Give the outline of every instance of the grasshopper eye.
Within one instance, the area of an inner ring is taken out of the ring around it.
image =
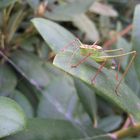
[[[115,60],[112,60],[111,69],[113,69],[113,70],[117,69],[117,64]]]

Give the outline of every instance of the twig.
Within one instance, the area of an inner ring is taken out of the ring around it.
[[[140,132],[140,123],[138,123],[134,125],[127,128],[124,128],[115,132],[110,134],[111,137],[116,139],[113,140],[115,140],[123,138],[130,136],[134,136],[139,134]]]
[[[125,29],[120,32],[114,37],[110,40],[107,41],[103,44],[104,48],[108,48],[109,47],[117,41],[118,37],[123,36],[129,32],[133,27],[133,25],[131,24],[129,25],[125,28]]]

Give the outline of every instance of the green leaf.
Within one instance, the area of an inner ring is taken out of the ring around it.
[[[67,76],[63,77],[63,76],[58,78],[58,77],[47,86],[45,90],[42,91],[43,95],[44,95],[41,99],[41,101],[39,105],[38,115],[39,117],[43,117],[59,119],[72,119],[72,112],[71,112],[74,107],[75,102],[77,101],[77,97],[76,92],[72,78]]]
[[[122,82],[119,88],[119,92],[121,96],[117,96],[114,91],[114,90],[116,86],[117,82],[115,78],[115,73],[110,70],[107,70],[105,67],[103,70],[97,77],[95,86],[94,87],[91,83],[91,77],[93,77],[97,71],[99,66],[97,63],[93,62],[89,63],[85,63],[79,66],[79,68],[74,69],[71,68],[69,63],[71,57],[73,53],[72,52],[67,53],[61,53],[56,56],[53,64],[65,71],[78,78],[79,78],[97,90],[97,94],[101,96],[107,100],[108,101],[113,103],[123,110],[129,113],[133,114],[136,119],[140,120],[140,101],[127,85]],[[74,36],[69,32],[57,24],[47,20],[38,18],[36,18],[32,20],[32,21],[39,32],[44,39],[52,49],[56,52],[61,52],[59,51],[67,45]],[[68,51],[72,50],[70,45],[70,47],[66,50]],[[77,60],[75,55],[73,60]]]
[[[102,72],[97,76],[95,85],[94,86],[91,82],[91,79],[96,73],[98,69],[99,65],[100,64],[98,64],[92,60],[89,59],[88,61],[83,64],[82,64],[77,68],[71,68],[69,63],[68,65],[68,63],[72,53],[67,51],[68,52],[57,54],[55,58],[53,63],[58,67],[63,70],[78,78],[79,78],[88,84],[96,90],[98,95],[102,96],[104,98],[109,102],[111,102],[113,103],[120,108],[125,111],[132,114],[136,119],[140,120],[140,101],[138,98],[126,84],[122,82],[120,86],[119,87],[119,91],[120,96],[117,96],[115,93],[115,89],[117,82],[115,78],[115,75],[116,73],[112,71],[105,68],[103,68]],[[80,61],[81,57],[80,59],[78,55],[75,55],[71,64],[74,64]]]
[[[89,20],[91,19],[87,17],[89,16],[86,16],[86,14],[82,14],[80,15],[74,16],[72,22],[73,20],[74,25],[80,29],[84,34],[85,32],[85,36],[87,40],[88,39],[92,41],[96,41],[99,40],[99,34],[97,29],[93,21]]]
[[[0,9],[3,8],[4,8],[10,5],[15,3],[15,2],[19,0],[0,0]]]
[[[118,12],[109,5],[99,2],[97,2],[97,1],[93,3],[89,10],[91,12],[93,12],[100,15],[105,16],[115,17],[118,16]]]
[[[131,44],[129,43],[128,43],[126,39],[122,37],[119,37],[117,41],[117,45],[116,43],[118,49],[119,48],[123,48],[123,53],[130,52],[132,48]],[[125,70],[125,69],[128,64],[129,59],[130,55],[128,55],[126,56],[121,58],[122,62],[121,60],[121,65],[124,70]]]
[[[14,99],[22,108],[26,114],[26,116],[31,118],[32,116],[33,118],[33,108],[31,104],[27,98],[25,98],[27,97],[23,95],[20,91],[16,90],[13,91],[11,97],[12,95],[12,99]]]
[[[105,132],[109,132],[115,130],[119,128],[123,121],[122,117],[114,115],[113,115],[106,117],[100,120],[99,123],[98,128],[99,128],[105,131]]]
[[[73,80],[70,76],[65,74],[54,66],[54,65],[49,64],[45,64],[44,69],[45,67],[46,71],[51,78],[52,80],[44,90],[42,90],[43,95],[40,99],[40,100],[37,113],[38,115],[38,117],[48,118],[61,119],[69,120],[75,123],[75,122],[79,122],[81,124],[85,122],[87,123],[87,122],[91,123],[91,122],[88,115],[83,108],[80,102],[79,101]]]
[[[13,37],[14,39],[14,35],[15,35],[17,30],[21,24],[23,19],[24,19],[25,15],[24,10],[22,7],[19,11],[11,15],[9,16],[11,16],[8,23],[7,27],[7,31],[8,33],[7,38],[6,38],[8,43],[13,40],[14,40]]]
[[[0,94],[3,95],[9,93],[14,90],[15,87],[17,83],[17,79],[15,73],[13,71],[8,65],[4,64],[0,64]]]
[[[39,0],[27,0],[28,5],[29,4],[32,9],[34,9],[34,11],[36,11],[39,5]]]
[[[131,69],[129,70],[125,80],[129,86],[133,91],[134,93],[135,91],[135,95],[136,93],[139,97],[140,93],[140,82],[137,75],[136,71],[134,67],[134,63],[131,67]]]
[[[57,53],[58,52],[64,47],[69,44],[67,43],[70,42],[74,40],[75,39],[74,35],[73,35],[68,31],[64,28],[56,23],[42,18],[34,18],[32,21],[34,25],[45,41],[46,41],[53,51]]]
[[[99,27],[100,33],[103,39],[104,38],[110,39],[109,36],[111,24],[110,18],[106,16],[100,16],[99,19]],[[105,47],[106,47],[106,46],[105,45]]]
[[[73,16],[85,13],[87,11],[88,11],[89,8],[94,1],[95,0],[87,0],[89,1],[81,0],[75,0],[70,2],[66,1],[68,2],[64,1],[66,2],[61,2],[57,5],[55,5],[53,1],[53,4],[52,2],[48,3],[48,7],[52,10],[50,11],[48,10],[45,15],[48,18],[53,20],[62,21],[71,21],[73,17]]]
[[[18,90],[26,96],[32,105],[33,109],[36,109],[37,107],[39,98],[41,94],[41,91],[37,89],[35,88],[37,87],[35,87],[28,82],[26,82],[28,81],[23,79],[18,83],[17,88]]]
[[[27,129],[26,129],[23,131],[18,133],[18,134],[11,136],[8,137],[2,140],[89,140],[87,139],[93,140],[91,139],[98,140],[110,140],[110,138],[104,135],[105,134],[101,131],[96,129],[92,129],[92,138],[91,138],[83,131],[81,129],[79,125],[74,126],[71,122],[62,120],[44,119],[29,119]]]
[[[0,138],[2,138],[2,137],[10,135],[17,132],[17,131],[21,131],[25,126],[26,122],[25,115],[23,111],[20,107],[15,101],[10,99],[6,97],[0,97]]]
[[[26,51],[20,50],[19,51],[15,51],[12,55],[11,58],[13,62],[15,65],[15,67],[20,74],[25,78],[38,89],[41,89],[47,85],[49,80],[47,75],[45,71],[42,67],[43,64],[41,60],[35,55]]]
[[[30,37],[24,40],[21,45],[21,48],[29,52],[34,52],[35,48],[34,49],[34,44],[39,44],[39,38],[38,38],[34,36],[32,37]],[[40,46],[39,45],[39,47],[40,47]]]
[[[101,112],[102,116],[107,116],[114,115],[114,110],[116,113],[119,109],[111,103],[106,101],[105,99],[100,96],[97,96],[96,101],[97,99],[98,106],[98,110]]]
[[[97,107],[95,94],[93,89],[82,82],[80,80],[76,79],[75,78],[75,83],[78,95],[83,106],[89,115],[91,120],[94,124],[95,127],[97,124]]]
[[[136,50],[137,54],[140,54],[140,46],[139,48],[140,44],[140,38],[139,40],[140,33],[140,29],[139,25],[140,21],[140,5],[137,5],[135,9],[134,15],[133,26],[133,31],[132,42],[133,44],[132,45],[135,50]],[[140,66],[139,68],[140,61],[140,57],[136,57],[136,58],[134,62],[134,63],[136,70],[139,80],[140,80]]]
[[[47,62],[49,63],[44,63],[43,67],[45,71],[49,77],[49,79],[51,79],[50,83],[56,80],[57,79],[64,78],[64,74],[65,74],[67,73],[63,73],[65,72],[61,70],[56,67],[51,63]],[[66,77],[66,79],[67,79],[67,78]]]
[[[140,138],[126,138],[124,139],[119,139],[122,140],[139,140]]]

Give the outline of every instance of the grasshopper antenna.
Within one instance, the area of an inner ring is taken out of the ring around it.
[[[77,42],[81,43],[80,42],[78,38],[76,38],[68,44],[64,47],[63,47],[61,51],[64,52],[66,52],[64,51],[68,49],[67,48],[71,46],[73,44]]]

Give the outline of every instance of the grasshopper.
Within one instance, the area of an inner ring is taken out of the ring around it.
[[[132,56],[128,64],[128,65],[125,70],[117,84],[115,88],[115,91],[116,95],[120,95],[118,93],[118,89],[122,81],[126,75],[130,68],[136,56],[136,51],[126,52],[128,53],[123,53],[123,48],[117,49],[108,50],[104,50],[101,46],[96,45],[97,41],[93,44],[91,45],[83,44],[80,40],[76,38],[76,39],[62,49],[63,52],[72,44],[76,43],[77,48],[76,49],[73,53],[73,57],[78,50],[80,50],[81,55],[84,56],[77,64],[71,65],[71,68],[76,68],[81,64],[85,62],[87,58],[89,58],[96,62],[100,64],[100,66],[97,71],[93,78],[91,79],[91,83],[95,84],[95,80],[97,76],[101,71],[104,68],[102,67],[106,67],[110,69],[115,69],[117,66],[114,59],[117,58],[124,57],[122,56],[132,55]],[[121,52],[121,53],[114,55],[110,55],[111,53],[115,53],[116,52]],[[120,68],[120,62],[118,66],[118,72]],[[118,77],[117,75],[116,77]]]

